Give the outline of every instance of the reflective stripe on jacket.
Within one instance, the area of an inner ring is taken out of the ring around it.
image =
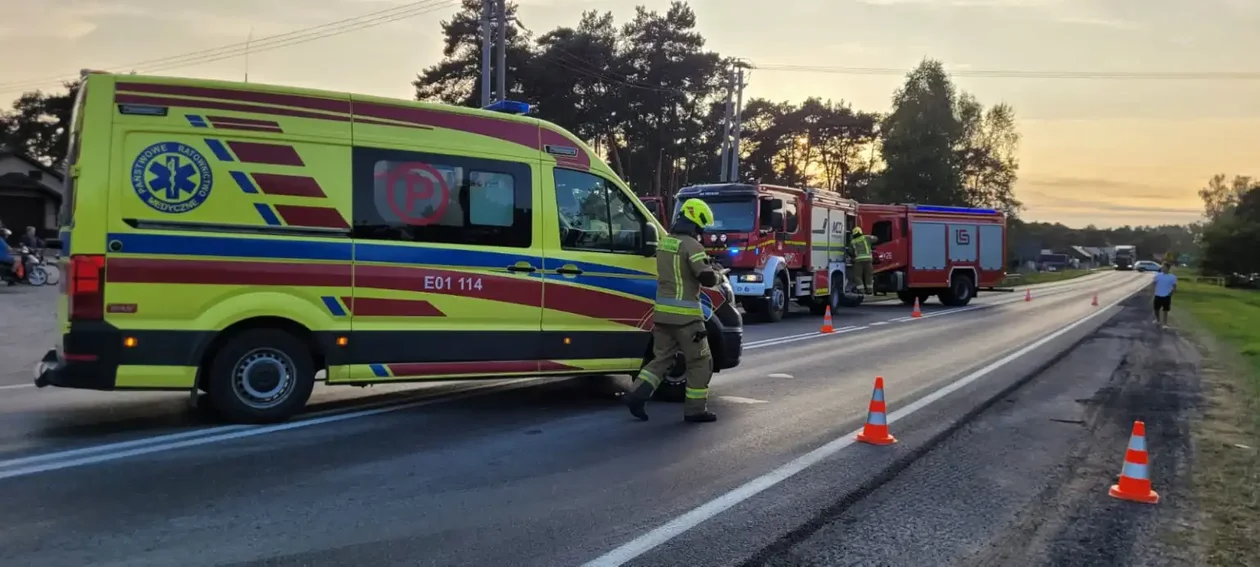
[[[658,283],[653,316],[654,323],[681,325],[704,319],[700,301],[701,287],[698,274],[712,270],[705,261],[707,255],[703,247],[694,237],[671,234],[662,238],[657,252]]]
[[[871,246],[869,240],[863,235],[860,235],[853,237],[852,242],[855,260],[859,261],[872,259]]]

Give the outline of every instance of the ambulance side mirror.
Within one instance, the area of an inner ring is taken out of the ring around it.
[[[645,223],[643,232],[644,238],[640,255],[644,257],[653,257],[656,255],[660,236],[656,225],[650,222]]]

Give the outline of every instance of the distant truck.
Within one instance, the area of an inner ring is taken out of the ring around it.
[[[1132,270],[1136,261],[1137,252],[1135,246],[1131,245],[1120,245],[1115,247],[1115,252],[1114,261],[1116,270]]]
[[[946,306],[966,306],[979,290],[997,288],[1005,277],[1006,239],[1006,217],[1002,212],[991,209],[916,205],[891,205],[859,204],[857,211],[864,232],[879,239],[872,250],[875,257],[875,292],[895,293],[903,303],[924,302],[934,295]]]
[[[707,250],[721,265],[730,269],[729,275],[737,301],[749,316],[768,321],[780,321],[787,311],[789,301],[794,301],[821,316],[829,305],[833,311],[842,306],[857,306],[864,297],[847,290],[845,250],[849,233],[856,220],[858,204],[831,192],[762,184],[724,183],[689,186],[678,191],[671,220],[677,217],[679,205],[692,197],[704,200],[714,211],[715,225],[701,236]]]

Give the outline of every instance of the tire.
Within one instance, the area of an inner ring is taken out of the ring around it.
[[[758,314],[763,321],[770,322],[780,322],[788,311],[787,286],[783,281],[783,278],[776,275],[772,285],[771,296],[765,300],[765,309]]]
[[[950,288],[946,291],[940,293],[939,297],[942,303],[948,306],[955,307],[959,307],[967,305],[974,297],[975,293],[975,287],[970,275],[962,275],[960,274],[951,279]]]
[[[909,305],[913,305],[916,299],[919,299],[919,294],[914,291],[903,290],[897,292],[898,299],[904,304]],[[919,303],[922,303],[921,299]]]
[[[247,329],[230,337],[213,356],[207,368],[208,374],[207,389],[211,403],[219,416],[229,422],[255,424],[280,422],[289,419],[304,407],[313,391],[315,370],[311,350],[305,342],[285,331],[272,328]]]
[[[57,285],[60,281],[61,274],[59,269],[57,267],[50,265],[46,265],[42,267],[47,275],[47,283],[44,285]]]
[[[28,269],[27,278],[28,283],[33,286],[42,286],[48,283],[48,275],[42,266],[33,266]]]

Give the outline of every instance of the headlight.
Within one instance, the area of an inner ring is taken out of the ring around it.
[[[762,282],[763,280],[762,274],[758,273],[747,273],[739,276],[739,281],[749,283],[755,283]]]

